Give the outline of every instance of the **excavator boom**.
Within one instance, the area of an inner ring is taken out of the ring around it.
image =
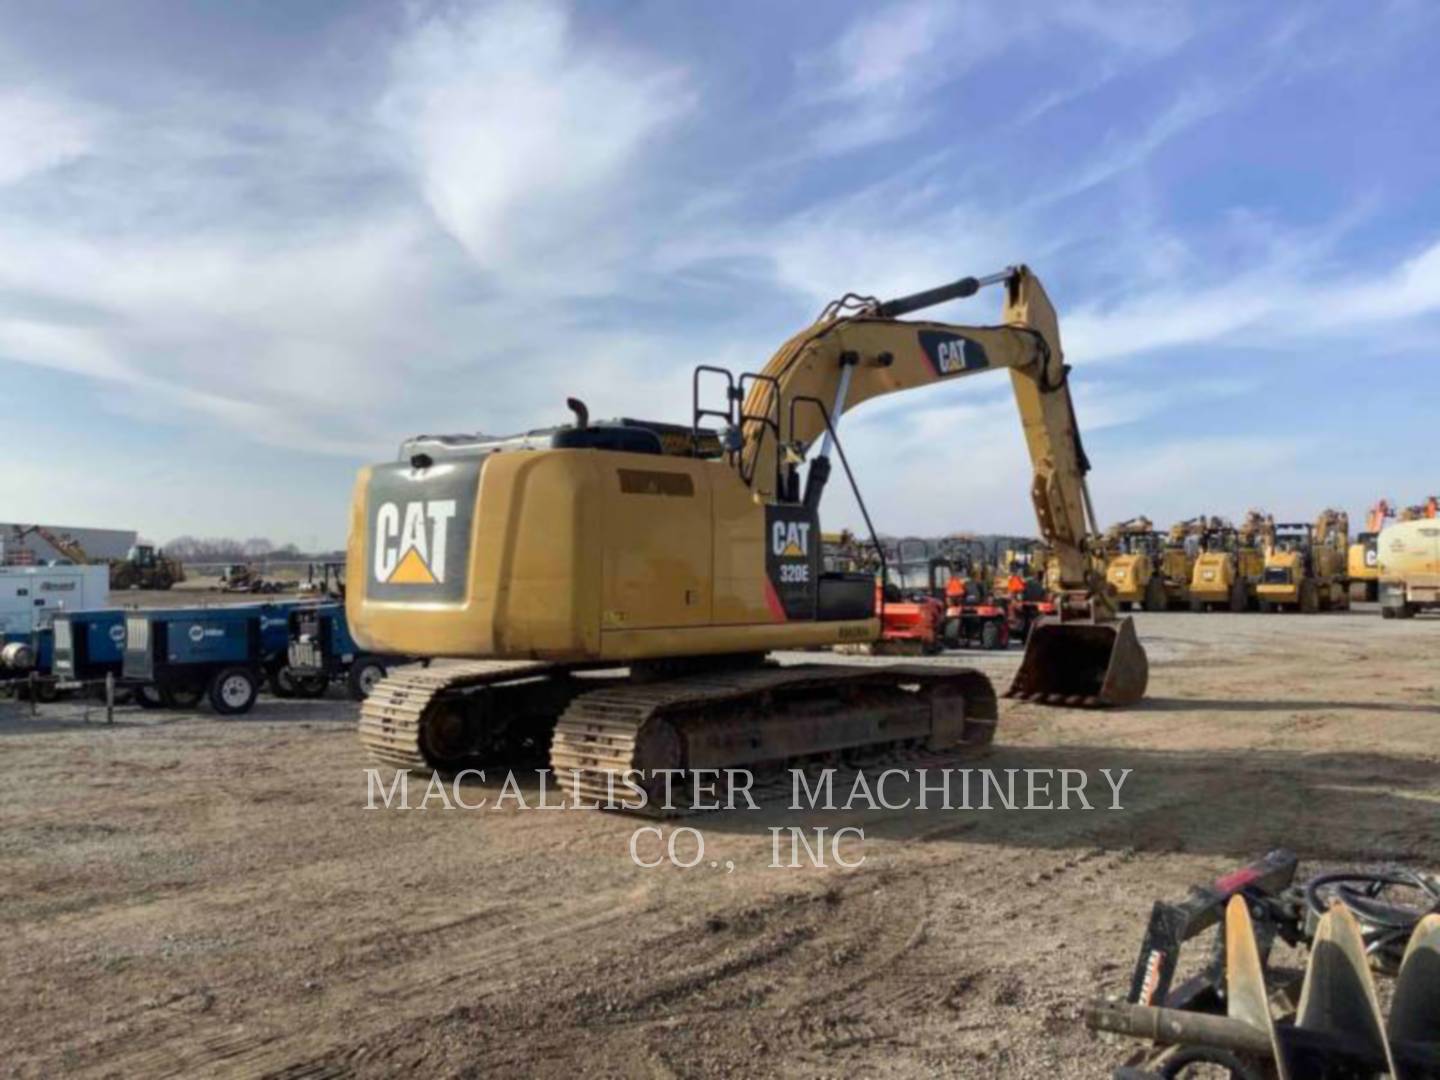
[[[1057,617],[1036,623],[1011,694],[1058,704],[1128,704],[1142,696],[1148,677],[1147,661],[1130,622],[1116,623],[1113,605],[1096,570],[1098,531],[1085,477],[1090,468],[1080,437],[1061,348],[1057,315],[1038,279],[1024,265],[984,278],[969,278],[889,303],[862,302],[854,315],[838,315],[833,304],[818,322],[785,342],[752,385],[743,412],[750,420],[745,424],[741,467],[766,499],[798,492],[797,464],[819,440],[819,455],[811,460],[802,502],[814,509],[827,481],[829,446],[843,414],[870,398],[995,370],[1008,370],[1032,465],[1031,497],[1041,536],[1054,553],[1059,575]],[[1005,287],[1003,323],[992,327],[901,320],[897,316],[978,291],[989,283]]]

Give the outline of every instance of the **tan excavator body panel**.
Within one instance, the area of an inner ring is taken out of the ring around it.
[[[789,622],[767,597],[765,507],[723,462],[595,450],[547,450],[489,455],[479,470],[468,558],[443,572],[464,574],[464,584],[453,599],[425,604],[423,620],[415,618],[416,605],[408,600],[392,603],[371,595],[374,572],[352,575],[347,592],[347,616],[357,639],[373,650],[429,655],[548,660],[573,663],[792,648],[871,640],[879,635],[879,620]],[[370,566],[377,560],[364,546],[378,509],[369,505],[370,469],[361,472],[352,507],[350,566]],[[796,539],[819,545],[819,536]]]

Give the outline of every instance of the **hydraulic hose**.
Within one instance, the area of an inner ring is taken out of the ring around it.
[[[1360,922],[1367,953],[1380,956],[1392,965],[1398,965],[1408,941],[1419,921],[1428,914],[1440,912],[1440,879],[1403,867],[1375,871],[1343,871],[1324,873],[1311,878],[1304,887],[1306,905],[1315,920],[1325,913],[1331,899],[1340,900]],[[1408,888],[1417,891],[1422,898],[1419,904],[1404,904],[1384,899],[1383,894],[1390,888]]]

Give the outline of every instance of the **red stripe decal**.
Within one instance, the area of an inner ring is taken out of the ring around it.
[[[767,577],[764,582],[765,588],[765,598],[773,619],[782,622],[788,621],[788,617],[775,589],[772,583]]]
[[[1247,867],[1223,876],[1214,881],[1212,888],[1223,895],[1231,895],[1260,878],[1259,872],[1251,868]]]

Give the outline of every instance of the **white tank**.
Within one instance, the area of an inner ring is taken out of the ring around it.
[[[6,644],[0,648],[0,669],[12,671],[27,671],[35,665],[35,651],[30,644],[16,641]]]
[[[1440,519],[1421,519],[1391,525],[1382,530],[1377,539],[1377,555],[1381,578],[1405,580],[1408,584],[1440,584]]]

